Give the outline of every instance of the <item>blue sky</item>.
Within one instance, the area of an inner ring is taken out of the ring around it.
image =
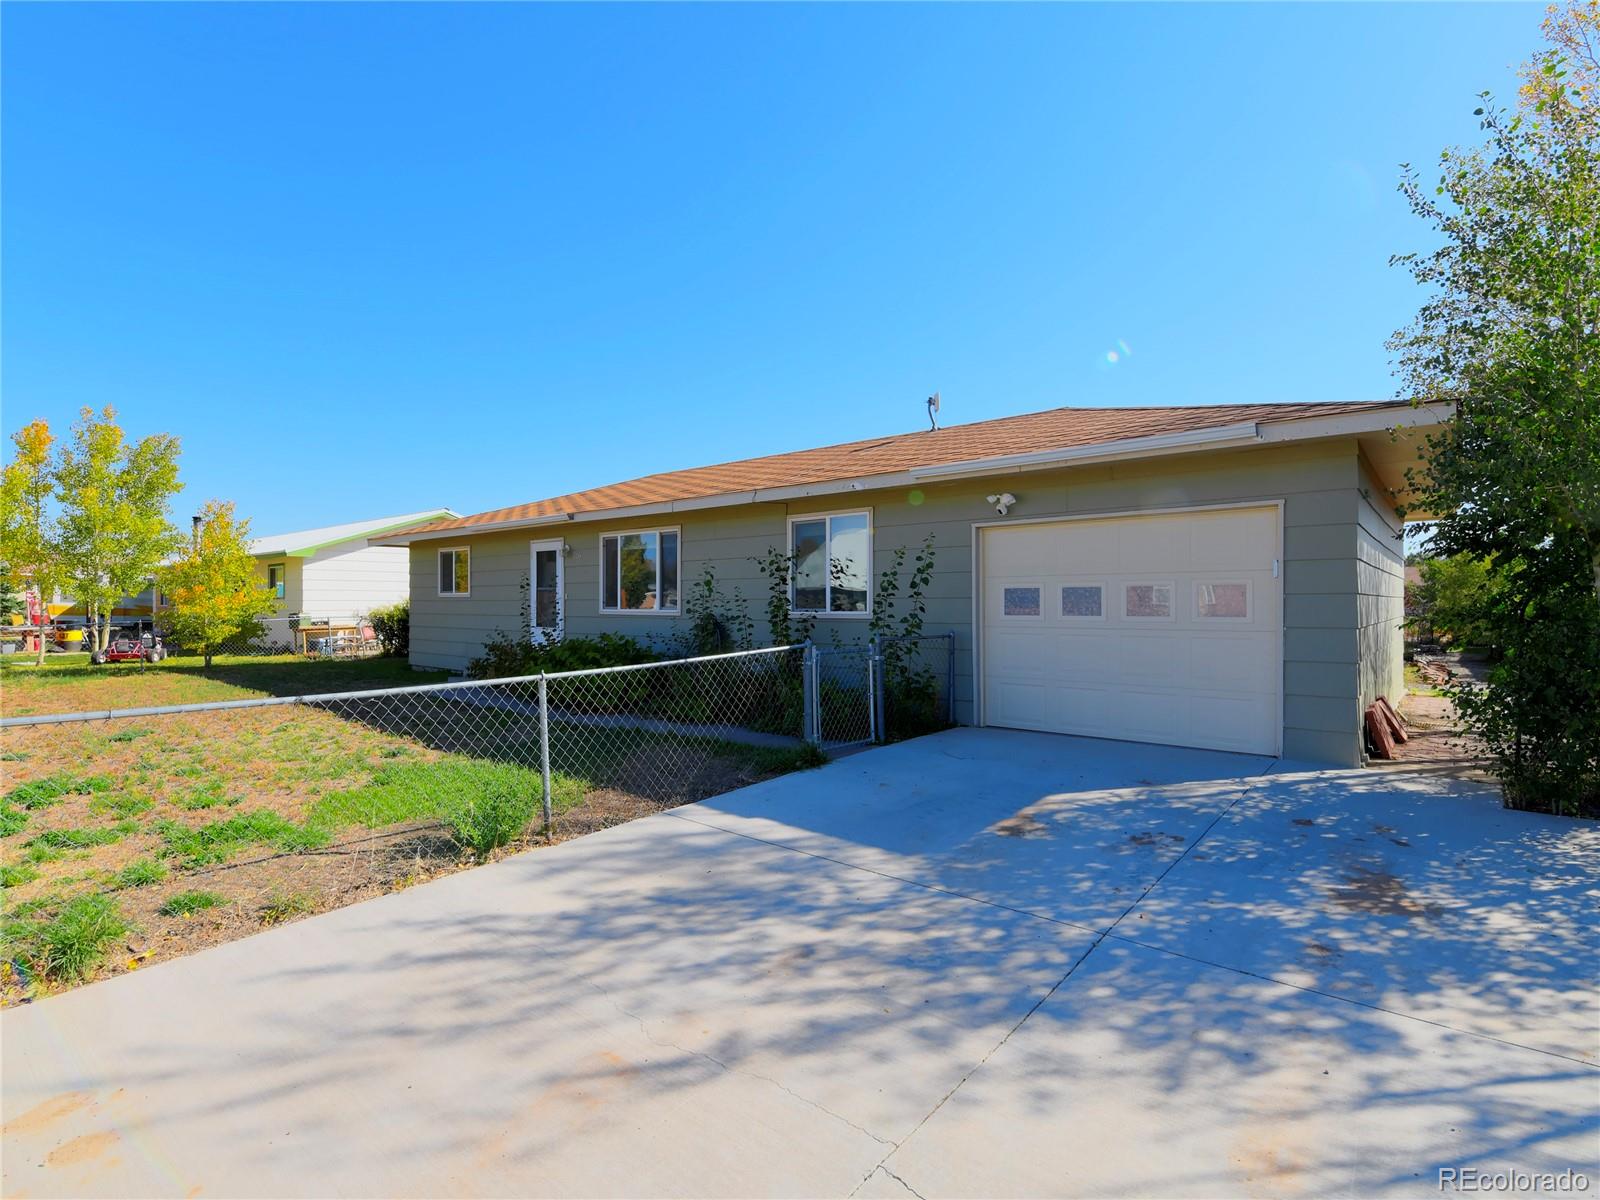
[[[1428,241],[1393,189],[1402,160],[1429,167],[1444,144],[1476,141],[1475,93],[1512,93],[1514,64],[1537,46],[1540,5],[831,6],[9,5],[3,16],[3,369],[5,433],[37,415],[65,427],[80,405],[115,404],[131,434],[169,430],[184,441],[182,517],[208,497],[234,498],[259,533],[441,505],[472,512],[656,471],[918,428],[926,394],[942,391],[947,424],[1051,407],[1384,398],[1395,390],[1383,341],[1417,306],[1415,286],[1386,259]]]

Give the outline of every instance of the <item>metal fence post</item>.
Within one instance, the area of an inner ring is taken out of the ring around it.
[[[542,793],[542,812],[545,837],[553,841],[553,805],[550,761],[547,686],[545,675],[542,671],[538,681],[538,696]]]
[[[808,638],[804,645],[802,658],[803,714],[803,735],[806,741],[817,746],[822,742],[818,679],[818,649]]]
[[[869,641],[868,670],[869,710],[869,740],[876,745],[886,741],[885,716],[885,684],[884,660],[878,638],[875,634]]]
[[[947,719],[950,725],[955,725],[954,713],[955,707],[954,690],[955,680],[956,634],[952,631],[944,635],[948,642],[948,648],[946,669]]]

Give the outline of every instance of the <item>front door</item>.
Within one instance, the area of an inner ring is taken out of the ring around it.
[[[561,540],[531,542],[530,576],[531,635],[534,641],[559,640],[563,622],[564,575],[563,544]]]

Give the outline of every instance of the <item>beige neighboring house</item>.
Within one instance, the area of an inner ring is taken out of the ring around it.
[[[1363,761],[1362,710],[1377,695],[1399,696],[1402,685],[1402,524],[1395,514],[1408,467],[1420,462],[1427,431],[1451,418],[1450,406],[1382,402],[1083,409],[1065,408],[668,473],[377,536],[374,543],[410,549],[412,662],[419,666],[463,668],[491,634],[522,622],[524,580],[531,581],[533,624],[583,636],[611,630],[662,643],[679,623],[683,592],[710,565],[724,589],[740,587],[760,628],[765,588],[753,560],[774,546],[797,556],[791,609],[816,615],[819,640],[865,637],[875,580],[898,546],[913,550],[931,533],[938,557],[928,598],[927,631],[956,634],[956,714],[965,723],[1182,745],[1348,765]]]
[[[447,509],[437,509],[253,538],[250,543],[262,584],[272,591],[277,602],[275,617],[299,616],[313,621],[346,618],[406,599],[409,593],[409,556],[405,550],[385,545],[369,545],[368,539],[425,522],[454,518],[458,515]]]

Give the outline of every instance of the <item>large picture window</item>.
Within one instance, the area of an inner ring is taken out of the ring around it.
[[[439,575],[439,592],[440,596],[451,595],[468,595],[470,590],[470,563],[469,550],[464,547],[439,551],[438,559]]]
[[[792,555],[791,606],[795,612],[841,615],[865,615],[869,612],[870,518],[864,511],[792,519],[790,523],[790,550]]]
[[[602,583],[601,610],[607,612],[675,613],[679,610],[679,558],[680,536],[677,530],[662,529],[606,535],[601,538]]]

